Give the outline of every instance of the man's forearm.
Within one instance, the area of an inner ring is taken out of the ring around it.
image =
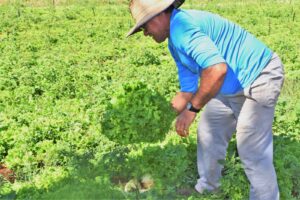
[[[224,81],[225,75],[226,75],[227,67],[226,63],[220,63],[215,65],[214,65],[202,71],[200,85],[198,90],[194,96],[191,100],[192,105],[196,108],[201,109],[205,106],[207,102],[211,100],[219,91]]]

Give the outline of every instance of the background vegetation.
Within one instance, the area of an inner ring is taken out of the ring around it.
[[[14,171],[14,183],[10,182],[0,175],[0,199],[159,199],[247,199],[249,187],[235,149],[235,138],[231,141],[224,167],[221,191],[216,194],[199,195],[192,191],[197,178],[196,163],[196,122],[191,129],[191,135],[187,138],[178,137],[174,129],[175,114],[170,110],[169,101],[178,89],[176,66],[168,52],[166,43],[159,45],[141,34],[125,39],[126,33],[133,24],[129,14],[127,0],[25,0],[1,0],[0,10],[0,162]],[[285,84],[277,106],[274,124],[274,160],[277,172],[282,199],[300,199],[300,95],[299,91],[300,63],[300,0],[254,1],[233,0],[186,0],[183,8],[202,9],[217,13],[239,24],[258,37],[279,54],[285,64],[286,78]],[[125,193],[124,186],[131,180],[139,181],[147,174],[153,178],[154,185],[149,191],[141,193],[137,190]]]

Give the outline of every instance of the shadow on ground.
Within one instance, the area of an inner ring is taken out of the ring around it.
[[[143,198],[158,199],[170,199],[191,197],[201,199],[231,199],[236,195],[247,198],[248,193],[244,184],[239,185],[237,179],[243,176],[243,170],[237,167],[239,163],[235,156],[232,160],[226,160],[222,189],[222,193],[211,195],[199,195],[192,191],[197,174],[196,169],[196,141],[191,143],[175,140],[160,142],[164,140],[174,117],[173,113],[169,114],[169,103],[160,95],[143,83],[132,83],[125,85],[113,95],[104,115],[102,126],[102,134],[112,142],[115,142],[108,151],[103,151],[103,142],[90,151],[90,153],[83,155],[71,154],[67,155],[72,157],[72,161],[63,166],[67,169],[71,169],[66,177],[58,181],[54,179],[48,178],[52,183],[46,186],[30,184],[21,188],[17,193],[13,192],[0,197],[2,199],[139,199]],[[282,199],[300,198],[300,170],[300,164],[299,135],[295,129],[297,121],[282,121],[278,116],[275,120],[274,128],[278,135],[274,137],[274,160]],[[154,186],[148,191],[140,194],[138,190],[128,193],[124,192],[125,185],[132,179],[140,180],[145,175],[149,175],[153,178]],[[233,145],[229,152],[233,153],[235,148]],[[295,134],[289,133],[289,127],[294,127],[290,130]],[[155,131],[156,127],[159,131]]]
[[[192,191],[192,183],[188,183],[186,178],[190,173],[195,178],[197,173],[190,167],[189,162],[194,162],[188,159],[188,154],[194,154],[197,152],[188,152],[185,144],[175,144],[169,143],[163,146],[159,145],[147,145],[142,147],[137,145],[130,149],[123,147],[119,147],[104,156],[96,163],[90,162],[95,158],[91,157],[76,157],[72,165],[74,169],[66,178],[55,183],[50,188],[25,187],[20,190],[17,195],[13,193],[6,195],[2,199],[102,199],[137,199],[141,198],[168,199],[193,197],[206,199],[229,198],[240,186],[231,182],[232,189],[222,193],[213,195],[199,195]],[[297,159],[300,157],[299,146],[299,142],[292,137],[284,136],[275,136],[275,162],[279,183],[282,198],[286,199],[293,198],[299,198],[299,183],[300,179],[299,174],[300,164]],[[154,180],[154,187],[149,191],[144,193],[132,192],[128,193],[124,192],[125,183],[134,178],[140,179],[143,174],[150,174]],[[234,174],[236,170],[231,164],[227,166],[234,172],[228,172],[224,178],[233,181],[230,177]],[[140,154],[131,154],[140,148]],[[240,191],[246,196],[249,191]],[[239,172],[237,176],[243,175]]]

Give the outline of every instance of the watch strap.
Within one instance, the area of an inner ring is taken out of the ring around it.
[[[198,109],[193,106],[191,102],[188,102],[187,107],[188,110],[192,112],[199,113],[201,109]]]

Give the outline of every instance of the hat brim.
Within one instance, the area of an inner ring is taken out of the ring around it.
[[[133,28],[132,27],[128,33],[127,33],[126,37],[128,37],[142,30],[140,29],[143,25],[149,21],[154,17],[159,14],[173,4],[175,0],[167,0],[169,1],[164,1],[163,3],[158,5],[156,9],[156,5],[152,12],[150,13],[152,14],[146,15],[135,24]]]

